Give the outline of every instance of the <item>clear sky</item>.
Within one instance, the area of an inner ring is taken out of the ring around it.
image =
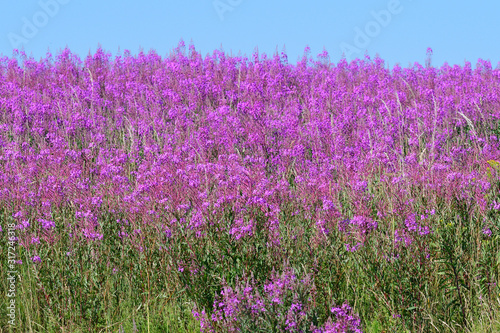
[[[310,46],[313,59],[326,48],[332,62],[339,62],[344,51],[347,59],[363,58],[366,52],[373,58],[377,53],[391,67],[398,62],[403,68],[417,61],[424,65],[428,46],[434,50],[432,65],[440,66],[444,63],[463,65],[466,60],[475,65],[478,58],[490,60],[494,69],[500,60],[500,0],[455,1],[407,0],[353,0],[284,1],[262,0],[149,0],[141,1],[115,0],[6,0],[1,2],[0,21],[0,55],[11,56],[14,48],[22,49],[37,60],[49,50],[54,55],[66,46],[83,58],[100,46],[114,55],[128,49],[132,54],[153,49],[160,55],[167,56],[182,38],[187,46],[192,41],[195,47],[203,56],[221,48],[228,54],[237,55],[239,51],[250,59],[256,47],[270,57],[285,46],[289,62],[294,63],[303,55],[305,46]]]

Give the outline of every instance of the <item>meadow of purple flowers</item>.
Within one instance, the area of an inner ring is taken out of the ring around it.
[[[20,281],[17,286],[17,329],[24,331],[115,331],[133,327],[135,331],[184,332],[275,332],[490,331],[498,328],[500,243],[500,71],[481,59],[476,65],[431,67],[430,57],[425,66],[387,69],[380,57],[331,64],[326,51],[313,60],[306,51],[297,65],[288,64],[286,54],[229,57],[219,50],[203,58],[191,44],[186,52],[183,41],[168,57],[162,58],[153,51],[133,56],[128,52],[114,57],[100,49],[82,61],[67,49],[36,62],[20,51],[0,60],[0,245],[7,248],[7,225],[15,225]],[[7,252],[1,252],[1,288],[7,290]],[[5,296],[0,301],[1,328],[7,328]]]

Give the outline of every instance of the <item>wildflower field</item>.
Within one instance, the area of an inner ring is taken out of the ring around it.
[[[429,56],[427,64],[389,69],[379,57],[331,63],[325,51],[314,60],[307,51],[297,64],[289,64],[285,52],[271,57],[256,52],[251,58],[230,56],[221,51],[202,57],[191,44],[187,50],[183,42],[168,56],[162,58],[153,51],[132,56],[128,51],[114,57],[100,48],[82,60],[67,49],[37,61],[16,50],[12,57],[0,58],[0,330],[10,332],[500,332],[500,289],[498,285],[500,252],[500,69],[493,69],[489,61],[479,60],[476,65],[432,67]]]

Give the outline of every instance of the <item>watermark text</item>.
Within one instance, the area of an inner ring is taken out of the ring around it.
[[[39,0],[38,3],[40,10],[36,12],[29,18],[24,16],[21,18],[22,26],[19,33],[10,32],[6,35],[11,45],[14,49],[18,49],[22,45],[26,44],[36,36],[42,28],[43,28],[49,23],[50,19],[55,17],[59,12],[61,5],[66,5],[72,0]]]

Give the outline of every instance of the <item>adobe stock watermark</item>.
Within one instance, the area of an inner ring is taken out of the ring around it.
[[[7,264],[8,269],[7,272],[7,291],[6,295],[8,299],[6,310],[7,310],[8,324],[13,328],[16,324],[16,297],[17,271],[15,267],[16,261],[16,246],[17,238],[15,232],[15,223],[9,223],[7,232],[8,238],[7,259],[8,257]]]
[[[224,21],[224,16],[226,12],[231,12],[244,1],[242,0],[213,0],[212,4],[221,21]]]
[[[38,34],[40,29],[44,28],[49,23],[50,19],[55,17],[59,12],[61,5],[66,5],[72,0],[39,0],[38,4],[41,10],[34,13],[30,19],[24,16],[21,18],[22,24],[20,34],[13,32],[9,32],[7,37],[13,49],[17,49],[21,44],[26,44]]]
[[[366,48],[371,42],[375,38],[380,35],[383,29],[387,27],[391,22],[393,17],[400,14],[403,10],[403,7],[399,0],[389,0],[385,9],[377,11],[372,10],[370,14],[373,19],[365,24],[363,29],[357,26],[354,29],[355,35],[352,44],[344,42],[342,42],[339,46],[342,52],[348,59],[354,54],[360,54],[366,50]]]

